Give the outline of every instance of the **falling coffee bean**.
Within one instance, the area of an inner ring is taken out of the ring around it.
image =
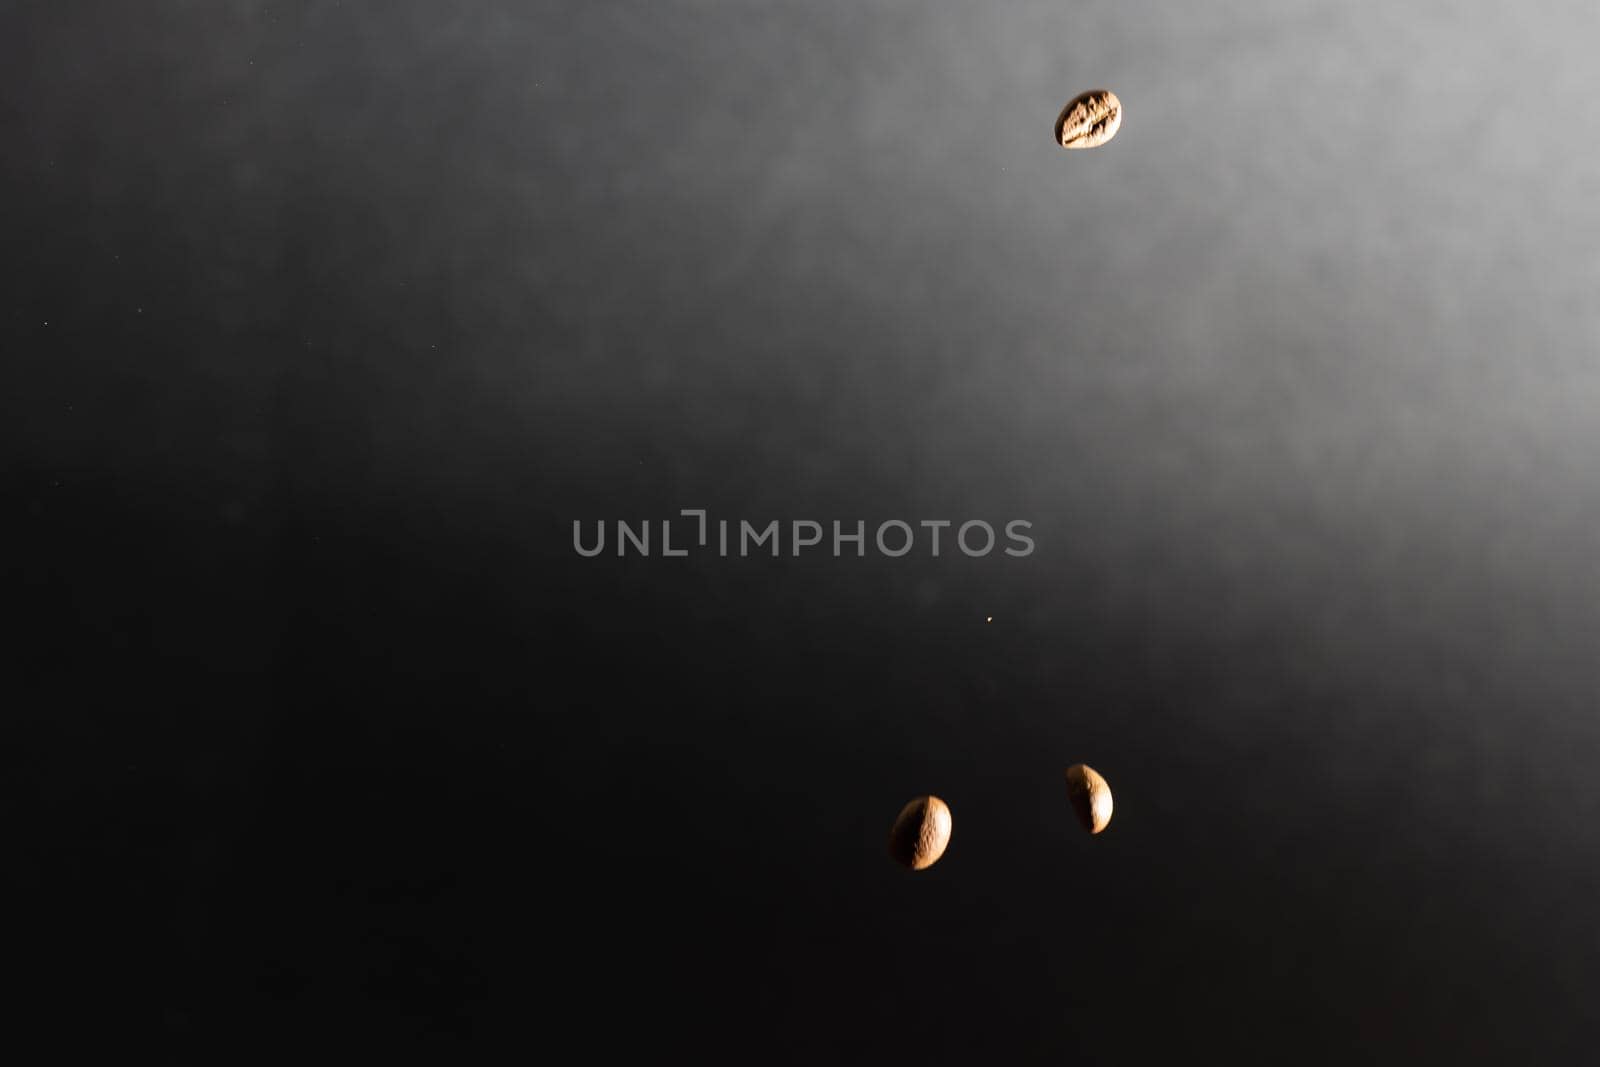
[[[1117,96],[1109,90],[1091,90],[1076,97],[1063,108],[1055,124],[1056,142],[1063,148],[1073,149],[1098,147],[1110,141],[1118,131],[1122,118],[1122,106]]]
[[[1098,772],[1084,764],[1075,764],[1067,769],[1066,778],[1069,801],[1079,821],[1090,834],[1097,834],[1104,830],[1112,817],[1113,803],[1112,793],[1107,782]]]
[[[940,859],[948,845],[952,828],[951,812],[946,803],[936,796],[920,796],[907,803],[897,817],[889,834],[889,850],[892,857],[900,864],[913,870],[922,870],[931,866]]]

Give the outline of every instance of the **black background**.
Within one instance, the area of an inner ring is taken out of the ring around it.
[[[0,3],[6,233],[4,445],[15,803],[16,967],[58,1043],[106,1040],[175,1057],[407,1053],[454,1063],[616,1052],[747,1063],[956,1062],[1584,1062],[1596,1022],[1596,606],[1598,163],[1589,6],[1414,5],[1384,15],[1332,4],[484,3]],[[733,521],[1030,520],[1034,555],[863,557],[578,557],[571,523],[672,519],[684,507]],[[941,863],[913,876],[888,861],[884,836],[901,803],[930,791],[951,803],[955,835]],[[1048,138],[1061,102],[1099,84],[1123,96],[1125,128],[1105,149],[1063,154]],[[1060,772],[1078,760],[1102,770],[1117,795],[1111,828],[1091,839],[1072,823]]]

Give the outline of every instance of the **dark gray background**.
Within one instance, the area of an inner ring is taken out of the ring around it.
[[[552,1042],[732,1062],[1169,1062],[1173,1054],[1247,1062],[1584,1062],[1597,1026],[1600,508],[1600,117],[1594,4],[742,2],[0,3],[6,271],[0,420],[19,644],[10,757],[26,834],[7,863],[44,949],[21,968],[70,1037],[116,1035],[130,1047],[422,1051],[430,1060],[541,1054]],[[571,521],[665,519],[686,506],[735,520],[1029,519],[1038,548],[1030,558],[578,559]],[[942,863],[913,877],[888,862],[883,835],[904,800],[927,791],[951,802],[956,833]],[[1066,154],[1049,140],[1061,104],[1101,85],[1119,93],[1127,116],[1110,146]],[[1091,840],[1069,821],[1060,769],[1083,759],[1117,791],[1111,829]]]

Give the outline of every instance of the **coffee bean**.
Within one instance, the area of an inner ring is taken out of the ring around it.
[[[931,866],[940,859],[948,845],[952,828],[951,812],[946,803],[936,796],[920,796],[907,803],[896,818],[889,836],[889,850],[892,857],[900,864],[913,870],[922,870]]]
[[[1104,830],[1112,817],[1113,801],[1108,783],[1098,772],[1084,764],[1075,764],[1067,769],[1066,778],[1069,801],[1079,821],[1090,834],[1097,834]]]
[[[1118,131],[1122,118],[1122,106],[1116,95],[1108,90],[1091,90],[1076,97],[1065,106],[1056,121],[1055,134],[1057,142],[1061,147],[1070,149],[1098,147],[1110,141]]]

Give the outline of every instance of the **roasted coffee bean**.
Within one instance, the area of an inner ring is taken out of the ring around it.
[[[922,870],[931,866],[940,859],[948,845],[952,828],[951,812],[946,803],[936,796],[920,796],[907,803],[896,818],[889,836],[889,850],[892,857],[900,864],[913,870]]]
[[[1091,148],[1106,144],[1114,137],[1120,127],[1122,116],[1122,106],[1117,96],[1109,90],[1091,90],[1076,97],[1064,107],[1055,124],[1056,141],[1065,149]]]
[[[1090,834],[1097,834],[1104,830],[1112,817],[1113,803],[1112,793],[1106,780],[1098,772],[1084,764],[1075,764],[1067,769],[1066,778],[1069,801],[1079,821]]]

